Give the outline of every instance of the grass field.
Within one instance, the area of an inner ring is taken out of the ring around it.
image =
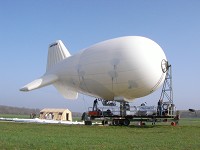
[[[0,117],[5,118],[18,118],[29,119],[30,117],[30,115],[20,115],[6,114],[0,114]]]
[[[141,149],[150,150],[167,150],[171,149],[176,150],[195,150],[200,149],[200,119],[182,119],[179,125],[174,127],[169,125],[159,124],[155,126],[148,125],[143,127],[131,126],[126,127],[124,126],[94,126],[72,125],[50,124],[19,123],[7,122],[0,122],[0,149],[67,149],[65,150],[83,149],[88,150],[93,149],[97,150],[108,149],[130,149],[143,150]]]

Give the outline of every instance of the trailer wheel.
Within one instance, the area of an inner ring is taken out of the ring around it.
[[[105,120],[102,120],[102,125],[104,125],[105,124]]]
[[[108,124],[108,121],[106,120],[102,120],[102,125],[104,125]]]
[[[118,119],[114,119],[112,122],[112,123],[114,126],[118,126],[119,124],[119,120]]]
[[[124,119],[123,124],[125,126],[129,126],[130,122],[130,120],[126,119]]]
[[[108,122],[109,121],[105,120],[105,124],[108,124]]]

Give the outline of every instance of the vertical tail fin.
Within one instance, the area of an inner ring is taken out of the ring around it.
[[[47,66],[46,71],[47,71],[53,67],[54,65],[68,57],[71,56],[69,52],[61,40],[59,40],[49,45],[48,51],[48,55]]]
[[[59,40],[49,45],[48,52],[48,57],[46,71],[50,70],[53,67],[58,63],[63,60],[70,56],[71,56],[69,52],[61,40]],[[53,82],[51,82],[58,91],[60,93],[66,98],[69,99],[77,99],[78,95],[77,91],[68,87],[68,86],[63,83],[59,82],[57,76],[55,76],[55,77],[51,75],[51,78]],[[33,87],[35,88],[36,87],[34,83],[34,86],[28,86],[28,89],[26,86],[20,90],[27,91]],[[38,81],[37,79],[36,81]],[[45,81],[44,83],[46,83]]]

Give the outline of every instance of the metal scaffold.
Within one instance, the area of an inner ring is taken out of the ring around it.
[[[160,98],[160,100],[167,101],[172,104],[173,104],[173,95],[172,80],[172,69],[171,65],[168,65],[168,69],[166,73],[166,75],[163,86]]]
[[[173,102],[173,95],[172,78],[172,69],[171,64],[170,66],[167,62],[166,71],[166,75],[162,89],[161,95],[159,100],[158,105],[159,112],[162,112],[158,114],[162,116],[164,115],[168,115],[173,116],[175,112],[175,106]],[[161,105],[163,106],[159,106],[159,102]]]

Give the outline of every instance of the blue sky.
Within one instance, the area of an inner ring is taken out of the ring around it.
[[[94,0],[63,0],[55,1],[51,0],[45,1],[41,0],[17,1],[7,0],[0,3],[0,58],[0,105],[5,105],[23,107],[36,108],[53,107],[62,108],[67,107],[73,111],[84,111],[93,103],[93,98],[86,96],[80,95],[78,100],[73,101],[64,99],[52,86],[26,93],[20,92],[19,88],[25,84],[40,76],[45,72],[46,66],[48,45],[55,40],[61,39],[72,55],[80,50],[98,42],[105,40],[122,36],[133,35],[138,35],[147,37],[158,43],[163,49],[169,61],[173,67],[174,102],[178,109],[186,109],[191,108],[200,109],[200,87],[200,71],[199,67],[200,47],[200,1],[172,0],[165,1],[153,0],[149,1],[145,0],[100,0],[102,1]],[[145,102],[150,105],[155,105],[160,97],[160,89],[154,93],[146,97],[137,99],[135,105]]]

